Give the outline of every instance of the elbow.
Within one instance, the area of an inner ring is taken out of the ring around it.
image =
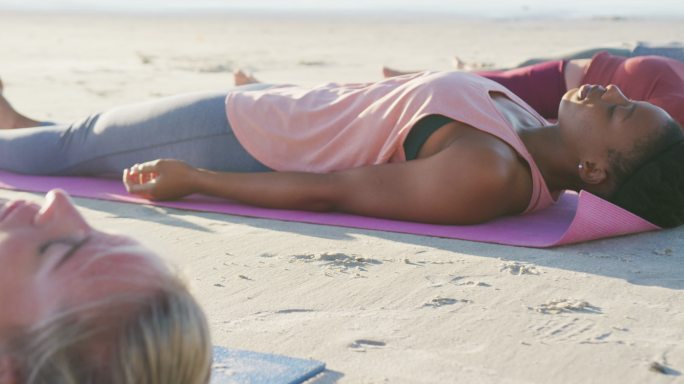
[[[321,212],[341,211],[344,210],[344,201],[345,191],[340,185],[339,176],[333,172],[329,174],[322,175],[320,181],[313,189],[302,195],[302,205],[307,210]]]
[[[340,210],[338,206],[334,204],[329,201],[320,199],[311,199],[305,203],[305,210],[317,212],[334,212]]]
[[[318,190],[314,195],[311,204],[315,206],[317,211],[328,212],[345,212],[349,210],[352,198],[359,189],[354,187],[353,183],[349,182],[349,177],[345,173],[339,172],[333,172],[324,175]]]

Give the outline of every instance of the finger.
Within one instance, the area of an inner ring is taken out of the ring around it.
[[[155,172],[145,172],[147,173],[142,173],[142,175],[143,183],[147,183],[157,178],[157,173]]]
[[[128,188],[129,186],[134,185],[138,183],[138,180],[136,176],[132,174],[130,170],[124,170],[123,175],[123,181],[124,185]]]
[[[129,168],[127,173],[129,182],[136,183],[145,183],[148,179],[147,175],[149,174],[149,171],[145,171],[145,168],[143,168],[142,164],[135,164]]]
[[[128,192],[129,190],[129,177],[130,177],[128,169],[124,169],[122,173],[122,181]]]
[[[137,174],[145,172],[149,172],[149,168],[143,168],[143,164],[141,164],[137,163],[128,168],[129,169],[129,173],[133,175],[137,175]]]
[[[142,184],[146,182],[145,177],[145,173],[142,171],[141,164],[136,164],[133,166],[134,170],[133,176],[136,184]]]
[[[141,163],[135,165],[136,169],[136,171],[141,173],[154,172],[158,171],[158,161],[151,161],[149,162]]]
[[[132,165],[129,167],[127,169],[129,177],[129,178],[136,177],[139,172],[138,168],[139,164],[135,163],[137,164]]]
[[[153,189],[155,185],[154,181],[138,184],[130,184],[128,190],[130,193],[139,194],[149,194],[152,189]]]

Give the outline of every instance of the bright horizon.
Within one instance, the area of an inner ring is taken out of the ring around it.
[[[648,2],[641,0],[574,0],[571,5],[567,2],[553,2],[546,0],[484,0],[480,1],[466,0],[348,0],[343,2],[328,0],[291,0],[286,2],[271,0],[144,0],[55,0],[0,0],[0,10],[61,11],[110,11],[137,12],[226,11],[266,12],[313,13],[341,12],[358,14],[369,13],[375,14],[410,13],[435,13],[471,17],[497,18],[506,17],[526,18],[553,17],[563,18],[582,17],[657,17],[684,18],[684,0],[655,0]]]

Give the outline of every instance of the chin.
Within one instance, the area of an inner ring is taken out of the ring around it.
[[[561,120],[564,115],[566,120],[570,115],[573,119],[578,118],[585,113],[584,103],[580,100],[579,95],[579,88],[573,88],[575,89],[568,90],[563,96],[560,103],[558,111],[558,120]]]
[[[557,117],[557,121],[560,122],[561,120],[565,120],[564,116],[566,115],[568,109],[572,109],[572,102],[569,100],[565,99],[565,95],[559,105]]]

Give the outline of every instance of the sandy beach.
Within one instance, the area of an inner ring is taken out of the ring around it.
[[[75,199],[94,226],[134,236],[161,253],[185,277],[209,315],[215,344],[325,361],[329,370],[312,383],[684,383],[684,228],[543,250],[345,228],[320,226],[83,199]],[[211,16],[0,13],[0,72],[7,96],[17,109],[34,118],[67,122],[118,105],[192,91],[231,88],[233,69],[244,67],[266,82],[311,85],[323,82],[364,82],[380,79],[382,64],[408,69],[451,70],[453,57],[493,67],[510,67],[528,58],[549,56],[602,45],[619,46],[637,41],[658,42],[684,41],[683,20],[592,19],[582,20],[473,20],[393,18],[297,17],[216,14]],[[41,195],[0,190],[0,198],[40,199]]]

